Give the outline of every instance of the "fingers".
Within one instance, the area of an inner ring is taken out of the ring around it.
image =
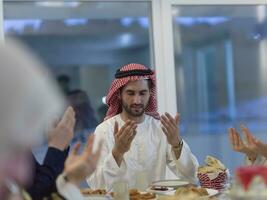
[[[120,139],[122,138],[126,140],[129,140],[130,137],[134,135],[134,131],[136,130],[137,126],[136,122],[132,121],[129,123],[130,124],[126,126],[125,129],[124,129],[119,137],[120,137]]]
[[[179,125],[180,121],[180,114],[178,112],[175,117],[175,121],[176,125]]]
[[[233,130],[234,132],[233,128],[229,128],[228,131],[228,135],[230,143],[232,147],[233,150],[234,148],[234,134]]]
[[[121,133],[118,135],[121,135],[126,132],[129,131],[130,128],[135,122],[128,120],[126,122],[119,131]]]
[[[248,149],[254,152],[258,152],[258,154],[261,150],[261,147],[257,146],[257,139],[252,135],[247,127],[243,125],[240,126],[242,131],[247,144],[248,145],[246,145]]]
[[[62,118],[58,124],[59,125],[61,125],[66,128],[70,130],[73,130],[75,123],[76,119],[75,118],[75,113],[72,107],[69,106],[64,113]]]
[[[164,133],[170,135],[168,134],[172,133],[173,129],[171,126],[171,124],[170,126],[168,122],[165,121],[167,120],[161,119],[161,123],[163,125],[161,127],[164,132]]]
[[[238,147],[242,145],[243,143],[241,138],[238,132],[234,129],[236,131],[234,131],[235,145]]]
[[[74,115],[74,111],[72,107],[70,105],[65,111],[62,117],[61,121],[67,123],[72,119],[70,118]]]
[[[94,140],[94,134],[91,134],[87,139],[87,143],[85,147],[84,152],[86,155],[90,155],[92,151]]]
[[[234,140],[234,145],[236,148],[241,147],[239,146],[243,144],[243,143],[239,134],[236,130],[237,129],[233,128],[233,134],[234,138],[233,136]]]
[[[176,127],[177,125],[176,121],[170,114],[166,112],[164,117],[164,114],[163,116],[165,119],[165,116],[168,118],[166,119],[168,123],[169,122],[172,126]]]
[[[240,137],[238,132],[237,132],[235,128],[232,128],[230,129],[232,142],[233,148],[234,149],[238,148],[242,143],[242,141]]]
[[[115,136],[116,136],[119,130],[118,123],[119,122],[115,121],[114,128],[114,133],[113,131],[114,135]]]
[[[250,144],[254,141],[251,140],[253,140],[252,136],[253,137],[249,130],[246,126],[242,125],[240,127],[243,134],[246,142],[249,144]]]
[[[69,127],[67,128],[73,129],[76,121],[75,117],[75,113],[72,107],[68,107],[68,110],[66,118],[66,125]]]
[[[131,143],[133,140],[136,134],[137,123],[134,121],[132,121],[128,120],[121,128],[119,131],[119,132],[115,137],[115,145],[117,150],[121,152],[119,153],[124,153],[128,151],[130,147]]]
[[[129,142],[132,142],[135,137],[137,133],[136,129],[135,131],[134,129],[132,133],[128,139]]]
[[[162,115],[161,118],[161,122],[164,128],[165,129],[161,129],[164,131],[165,134],[166,129],[169,134],[174,132],[177,128],[177,124],[175,123],[175,119],[173,119],[167,112],[165,117],[165,115]]]
[[[169,136],[170,138],[170,134],[167,129],[163,126],[161,128],[168,139]]]

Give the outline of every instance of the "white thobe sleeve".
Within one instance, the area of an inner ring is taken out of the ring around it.
[[[108,147],[107,141],[108,137],[106,135],[104,130],[100,128],[97,128],[95,132],[95,144],[97,145],[101,139],[103,142],[103,144],[100,157],[95,171],[87,180],[89,186],[94,189],[98,189],[100,188],[109,190],[111,189],[114,182],[121,181],[123,178],[126,172],[127,167],[124,158],[121,163],[120,167],[119,167],[114,158],[112,152]]]
[[[189,147],[185,141],[183,141],[183,145],[181,153],[180,158],[177,160],[175,155],[171,148],[171,145],[168,144],[167,147],[167,164],[171,171],[183,180],[191,183],[196,184],[198,180],[197,177],[197,170],[199,165],[197,160],[195,156],[192,153]]]
[[[59,175],[56,181],[56,185],[58,193],[63,196],[66,200],[83,200],[85,199],[81,193],[79,188],[75,185],[70,182],[64,180],[63,175]]]

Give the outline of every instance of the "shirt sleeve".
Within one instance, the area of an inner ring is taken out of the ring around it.
[[[49,147],[45,157],[43,165],[40,165],[36,160],[32,154],[34,169],[35,167],[35,172],[33,176],[33,181],[29,188],[28,187],[27,191],[31,196],[34,199],[38,200],[50,195],[51,193],[56,192],[56,184],[55,184],[57,176],[62,172],[64,167],[64,163],[67,157],[68,153],[68,149],[64,151],[59,150],[55,148]]]
[[[61,175],[59,175],[56,181],[56,185],[58,193],[62,196],[67,200],[84,200],[84,198],[80,191],[78,187],[70,182],[64,180],[62,173]]]
[[[193,184],[196,184],[198,180],[197,177],[197,170],[199,165],[197,160],[195,156],[192,153],[189,147],[185,141],[183,141],[183,145],[181,153],[180,158],[177,160],[175,155],[171,148],[171,145],[168,144],[167,147],[167,164],[171,171],[178,176],[182,180],[186,181]]]
[[[115,159],[113,156],[112,151],[108,147],[107,141],[108,137],[106,135],[104,130],[100,128],[97,128],[95,132],[95,142],[94,146],[98,146],[99,143],[102,139],[103,143],[103,144],[99,161],[98,162],[97,167],[95,171],[87,180],[88,184],[91,188],[98,189],[100,188],[110,190],[112,187],[113,183],[123,179],[124,175],[126,174],[127,166],[125,160],[123,159],[121,164],[119,167]]]

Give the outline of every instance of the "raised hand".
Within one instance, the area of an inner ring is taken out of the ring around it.
[[[229,136],[229,139],[233,150],[238,152],[243,153],[247,155],[249,159],[253,160],[255,159],[257,154],[255,151],[253,146],[252,145],[252,136],[249,131],[245,126],[241,126],[241,129],[245,139],[245,141],[242,140],[239,134],[236,130],[235,128],[230,128],[228,132]]]
[[[103,141],[100,141],[99,145],[94,154],[92,151],[94,139],[94,135],[90,135],[87,140],[87,143],[83,151],[79,156],[78,151],[80,148],[80,143],[77,143],[72,151],[66,160],[63,174],[65,174],[69,180],[69,181],[78,186],[84,180],[95,171],[100,154],[102,146]]]
[[[262,142],[256,138],[249,132],[248,128],[243,125],[241,127],[242,132],[243,131],[245,139],[246,139],[247,143],[247,147],[256,154],[259,154],[265,157],[267,157],[267,144],[266,144]]]
[[[253,144],[254,144],[256,148],[255,147],[255,152],[256,152],[261,155],[265,157],[266,159],[267,157],[267,144],[266,144],[255,138],[253,138]]]
[[[181,114],[177,113],[174,119],[169,113],[165,113],[165,115],[162,115],[160,120],[162,124],[162,129],[167,138],[168,143],[173,146],[178,146],[181,140],[180,136],[179,125],[180,119],[180,115]]]
[[[123,158],[124,152],[125,154],[128,150],[129,151],[131,144],[136,134],[136,130],[137,126],[136,122],[128,120],[121,128],[121,129],[118,128],[118,124],[119,123],[115,122],[114,129],[114,135],[115,143],[112,152],[115,159],[118,165],[119,167]]]
[[[59,122],[54,124],[54,126],[50,129],[49,133],[48,144],[49,147],[53,147],[63,151],[64,150],[68,147],[70,143],[73,138],[74,134],[75,118],[75,113],[72,107],[68,107],[65,112],[62,118]]]

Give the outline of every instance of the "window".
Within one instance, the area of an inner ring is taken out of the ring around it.
[[[103,103],[116,70],[123,65],[133,62],[137,62],[149,66],[151,65],[151,56],[150,31],[151,27],[150,18],[150,2],[126,2],[76,1],[58,2],[52,1],[4,1],[3,5],[4,11],[4,32],[6,36],[11,36],[17,38],[28,46],[46,63],[65,94],[68,101],[74,108],[76,112],[76,122],[74,143],[77,140],[85,141],[89,133],[92,132],[96,125],[102,121],[105,115],[106,107]]]
[[[234,126],[238,126],[242,123],[246,124],[253,132],[266,132],[267,128],[267,117],[265,109],[267,104],[267,62],[265,58],[267,53],[267,43],[266,6],[261,5],[239,6],[172,6],[174,35],[176,82],[178,111],[181,112],[183,121],[183,133],[188,134],[200,133],[205,134],[209,133],[214,134],[221,133],[226,134],[228,128]]]

